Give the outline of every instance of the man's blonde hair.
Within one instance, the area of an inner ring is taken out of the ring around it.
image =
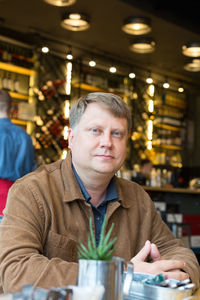
[[[90,93],[85,96],[84,96],[73,102],[73,104],[70,110],[70,114],[69,118],[70,126],[74,129],[78,124],[87,107],[90,103],[96,103],[105,107],[115,116],[121,118],[123,118],[127,120],[128,129],[128,133],[130,131],[132,122],[131,117],[131,113],[128,106],[123,100],[122,98],[118,96],[111,93],[96,92],[94,93]]]

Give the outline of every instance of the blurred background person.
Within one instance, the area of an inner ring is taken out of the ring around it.
[[[32,171],[37,167],[35,163],[34,150],[31,137],[27,134],[25,130],[18,126],[12,123],[10,119],[11,107],[12,100],[8,92],[4,90],[0,90],[0,215],[3,215],[3,209],[5,208],[8,191],[12,184],[19,178]]]
[[[134,174],[133,178],[132,176],[132,181],[133,181],[141,185],[148,185],[149,179],[150,181],[150,176],[153,165],[151,161],[148,159],[142,159],[140,165],[140,170]]]

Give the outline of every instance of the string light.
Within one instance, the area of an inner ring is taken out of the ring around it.
[[[153,83],[153,79],[149,76],[146,80],[146,81],[148,84],[152,84]]]
[[[109,68],[109,71],[112,73],[116,73],[117,70],[116,67],[113,66]]]
[[[167,83],[164,84],[164,88],[169,88],[169,87],[173,90],[180,91],[178,92],[183,93],[184,91],[184,89],[179,89],[179,87],[175,84],[176,78],[172,79],[172,87]],[[119,66],[119,71],[116,65],[116,67],[112,66],[113,67],[109,68],[109,72],[114,73],[118,72],[118,70],[120,74],[120,68],[122,77],[123,75],[126,76],[125,73],[126,73],[125,69],[123,70],[124,67]],[[144,73],[149,72],[149,70],[147,69],[138,69],[137,79],[138,78],[144,81],[145,75]],[[164,76],[156,72],[153,82],[154,81],[156,85],[161,85],[161,83],[162,79],[158,79]],[[70,54],[67,58],[69,60],[71,60],[73,55],[70,52],[71,45],[70,45],[66,43],[66,48],[68,48],[69,52],[68,54]],[[46,46],[43,47],[39,49],[44,53],[47,53],[51,50]],[[87,62],[91,67],[95,66],[95,60],[91,57],[90,63],[88,60]],[[135,73],[130,71],[131,72],[127,75],[132,79],[136,77]],[[135,68],[137,69],[139,67],[127,65],[127,68]],[[102,54],[102,60],[104,60],[104,65],[105,63],[106,54],[104,57]],[[43,40],[43,41],[47,38],[43,36],[41,36],[41,40]],[[64,53],[59,53],[66,58],[66,57],[66,51],[64,55]],[[105,71],[107,69],[108,71],[108,68],[105,64],[104,67]],[[84,50],[80,47],[75,47],[79,50]],[[152,79],[148,80],[148,84],[152,84],[149,82],[152,82]],[[108,57],[107,55],[107,60],[109,57],[109,62],[110,60],[109,55]],[[121,65],[120,61],[119,64]],[[52,49],[51,49],[52,51],[54,50]],[[94,54],[97,55],[99,54]],[[141,71],[141,75],[140,73]]]
[[[63,150],[63,152],[61,158],[61,159],[65,159],[67,156],[67,150]]]
[[[184,89],[181,85],[178,89],[178,92],[183,93],[184,91]]]
[[[148,120],[147,123],[147,136],[148,140],[152,140],[153,136],[153,121],[152,120]]]
[[[154,102],[151,98],[148,102],[148,111],[151,113],[153,113],[154,109]]]
[[[155,85],[151,84],[152,85],[149,85],[147,89],[147,93],[148,93],[150,97],[153,97],[155,92]]]
[[[71,94],[71,86],[72,70],[72,62],[68,62],[67,64],[67,68],[66,81],[66,94],[69,95]]]
[[[71,51],[67,53],[66,57],[68,60],[72,60],[73,58],[72,52]]]
[[[168,82],[167,81],[163,83],[163,88],[168,89],[170,86]]]
[[[47,46],[43,46],[41,50],[43,53],[48,53],[49,52],[49,48]]]
[[[136,77],[135,73],[131,72],[129,74],[129,78],[134,79]]]
[[[64,128],[64,132],[63,137],[64,135],[64,140],[67,140],[68,138],[68,130],[69,130],[68,126],[65,126]]]
[[[146,144],[147,145],[147,149],[150,150],[152,149],[152,141],[148,140]]]
[[[96,66],[96,62],[94,60],[90,60],[89,63],[90,68],[91,67],[95,67]]]
[[[64,114],[66,119],[70,118],[69,117],[70,108],[70,104],[69,100],[66,100],[65,103]]]
[[[152,84],[154,81],[150,74],[147,79],[145,81],[149,84],[149,88],[147,91],[147,92],[150,97],[154,97],[155,90],[155,86]],[[181,93],[182,93],[185,91],[183,87],[181,85],[180,87],[175,84],[171,85],[174,86],[171,88]],[[91,68],[96,66],[96,61],[92,58],[87,62]],[[71,50],[69,50],[69,51],[66,56],[66,57],[68,60],[72,60],[73,58],[73,56]],[[109,69],[110,74],[111,73],[115,73],[118,71],[116,67],[115,66],[111,66]],[[160,74],[154,74],[155,76],[157,75],[158,78],[155,77],[156,78],[155,83],[155,84],[160,85],[162,79],[157,79],[162,76],[158,75]],[[163,88],[168,89],[170,86],[169,82],[167,80],[162,84]],[[128,75],[129,78],[132,79],[136,78],[136,74],[134,72],[130,72]],[[46,46],[45,46],[41,48],[41,49],[43,53],[47,53],[49,52],[49,48]],[[67,95],[70,95],[71,91],[71,81],[69,85],[69,82],[67,86],[68,86],[67,91],[68,89]],[[143,74],[142,76],[142,71],[139,77],[138,75],[137,78],[139,78],[142,80],[144,80],[145,75]],[[69,70],[68,69],[69,73],[71,73],[70,68],[72,68],[72,64],[68,66]],[[143,70],[143,72],[144,74],[145,70]],[[121,74],[123,75],[123,70]]]

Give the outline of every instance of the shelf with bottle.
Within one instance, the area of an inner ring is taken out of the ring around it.
[[[154,125],[155,127],[164,129],[172,131],[180,131],[184,128],[183,127],[179,127],[172,125],[160,123],[155,123]]]
[[[170,109],[185,110],[187,107],[187,102],[184,95],[181,96],[180,94],[169,92],[165,93],[161,93],[163,94],[155,100],[155,106],[160,107],[167,109],[167,108]]]
[[[36,142],[35,143],[36,151],[38,154],[41,153],[43,158],[46,163],[52,162],[61,158],[63,150],[68,149],[68,144],[67,135],[69,122],[68,118],[64,114],[64,110],[66,101],[69,101],[67,95],[60,93],[60,89],[64,84],[66,80],[55,80],[51,81],[45,82],[43,86],[39,89],[34,90],[36,97],[37,101],[37,105],[35,135]]]
[[[123,98],[124,96],[124,94],[114,90],[113,88],[108,88],[106,89],[100,88],[96,86],[85,83],[74,83],[73,82],[72,87],[76,88],[90,92],[109,92],[114,93],[119,96]]]
[[[88,92],[110,92],[120,96],[124,99],[125,93],[124,76],[120,75],[113,74],[97,68],[92,68],[82,64],[81,69],[75,65],[74,64],[74,69],[72,82],[72,86],[73,88]]]
[[[11,120],[14,124],[18,125],[27,126],[28,122],[28,121],[17,119],[15,119],[11,118]]]
[[[36,151],[41,151],[42,149],[43,155],[43,156],[46,162],[52,162],[57,160],[61,157],[63,150],[68,149],[68,140],[64,138],[63,132],[63,128],[59,122],[57,121],[49,121],[48,123],[40,127],[38,126],[36,127],[35,136],[35,141],[36,139],[35,145]]]
[[[51,136],[51,135],[46,132],[38,131],[38,128],[35,133],[34,140],[34,147],[36,151],[36,153],[41,154],[41,152],[44,159],[44,162],[49,163],[57,160],[60,158],[62,150],[60,148]]]
[[[35,110],[35,105],[33,97],[31,92],[31,88],[34,84],[34,78],[36,74],[35,71],[5,63],[0,63],[0,88],[7,90],[10,95],[12,99],[11,118],[12,122],[20,126],[25,129],[28,133],[32,132],[34,120]]]
[[[176,145],[168,144],[162,144],[158,145],[153,145],[154,148],[166,149],[171,150],[183,150],[184,148],[180,146]]]
[[[171,107],[164,105],[159,105],[161,106],[157,105],[157,107],[155,104],[155,109],[157,116],[162,117],[167,117],[171,118],[169,117],[176,119],[184,119],[185,115],[185,110],[180,110],[179,108]]]
[[[13,99],[24,100],[28,100],[29,92],[29,82],[30,76],[27,76],[23,74],[13,73],[15,72],[5,71],[0,69],[0,88],[7,90],[10,94]]]
[[[36,70],[32,69],[30,69],[26,68],[11,64],[2,62],[0,60],[0,69],[6,71],[8,71],[20,74],[26,75],[28,76],[35,75],[37,74]]]
[[[20,66],[28,68],[32,68],[35,62],[35,57],[33,54],[33,50],[31,47],[23,45],[20,45],[20,42],[17,46],[16,43],[11,43],[7,42],[7,39],[2,38],[0,42],[0,60],[4,62]]]
[[[174,149],[170,149],[156,148],[158,149],[154,149],[154,154],[152,159],[152,163],[155,165],[167,165],[171,167],[182,167],[182,151]]]
[[[153,164],[153,168],[156,169],[162,169],[160,170],[164,169],[171,170],[172,171],[178,167],[173,166],[169,164],[166,164],[162,163],[164,164],[160,164],[156,163],[158,164]]]
[[[179,128],[183,128],[187,125],[186,124],[185,120],[181,119],[173,118],[174,117],[161,116],[163,117],[159,116],[156,116],[156,117],[153,122],[154,122],[154,125],[159,124],[161,124],[169,126],[173,126]]]
[[[29,99],[29,95],[24,94],[16,92],[10,91],[9,92],[9,93],[11,97],[11,98],[21,100],[28,101]]]
[[[154,105],[155,103],[155,108],[156,108],[163,111],[172,111],[172,109],[175,113],[175,111],[178,112],[183,112],[185,111],[187,107],[186,104],[182,105],[179,106],[167,103],[162,103],[162,101],[158,99],[156,101],[155,99]]]
[[[11,119],[13,119],[15,123],[19,125],[24,124],[24,122],[34,122],[35,120],[36,108],[35,103],[30,103],[26,101],[16,101],[14,98],[13,101],[11,103],[11,110],[10,115]]]

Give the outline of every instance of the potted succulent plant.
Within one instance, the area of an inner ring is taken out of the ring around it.
[[[133,265],[129,263],[125,262],[123,258],[112,256],[115,249],[115,243],[118,237],[111,238],[111,234],[114,226],[114,222],[109,229],[106,234],[106,217],[105,215],[100,234],[100,238],[98,246],[96,242],[92,227],[92,218],[90,218],[89,223],[89,230],[87,246],[85,246],[80,240],[78,247],[79,268],[78,271],[78,286],[95,286],[102,287],[104,291],[103,300],[123,300],[123,294],[127,294],[132,281]],[[125,263],[127,264],[128,276],[126,275],[124,278],[124,269]],[[124,291],[124,286],[126,286],[126,291]]]
[[[102,226],[100,234],[100,238],[99,243],[97,246],[96,242],[92,227],[92,217],[90,218],[89,223],[89,227],[90,231],[88,237],[88,241],[87,248],[80,240],[78,248],[78,257],[80,261],[80,259],[93,260],[99,260],[108,261],[112,259],[113,252],[115,248],[114,243],[116,242],[117,238],[117,237],[110,239],[111,234],[114,226],[113,222],[109,230],[106,235],[105,233],[106,215],[105,217]]]

